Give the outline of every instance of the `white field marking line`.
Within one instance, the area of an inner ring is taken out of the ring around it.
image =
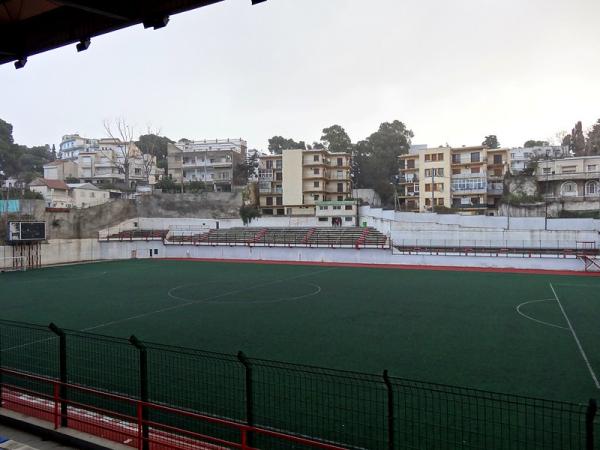
[[[168,292],[168,296],[174,299],[186,302],[194,301],[199,303],[210,304],[221,304],[225,305],[232,304],[264,304],[279,303],[289,301],[293,301],[317,295],[322,291],[321,286],[313,283],[303,283],[309,286],[316,288],[315,291],[295,297],[281,297],[269,300],[253,300],[249,301],[243,300],[222,302],[216,301],[208,301],[201,299],[197,300],[193,300],[186,298],[177,296],[171,293],[181,287],[196,286],[201,286],[201,283],[194,283],[179,286],[171,289]],[[245,289],[246,292],[252,289]]]
[[[600,384],[596,375],[583,348],[577,335],[572,325],[554,288],[551,282],[549,284],[556,300],[564,316],[570,330],[578,347],[581,354],[586,364],[594,382],[597,388],[600,389]]]
[[[226,296],[243,292],[247,290],[270,285],[303,277],[322,273],[338,269],[335,267],[332,268],[308,273],[264,283],[248,287],[248,288],[232,290],[221,294],[207,297],[203,299],[188,302],[140,314],[125,318],[107,322],[80,330],[81,331],[91,331],[100,328],[124,322],[141,318],[160,313],[174,310],[186,307],[192,305],[212,300]]]
[[[41,339],[22,344],[0,350],[0,352],[5,352],[9,351],[26,347],[35,344],[44,342],[48,342],[58,338],[58,336],[53,336],[53,337]]]
[[[543,321],[530,316],[522,312],[520,308],[525,305],[540,302],[556,301],[553,297],[552,299],[547,299],[527,301],[520,304],[516,307],[517,313],[526,318],[535,322],[545,325],[561,329],[568,330],[568,328],[554,324]]]

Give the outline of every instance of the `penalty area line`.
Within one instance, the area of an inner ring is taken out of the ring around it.
[[[556,292],[552,283],[549,283],[554,296],[559,306],[576,343],[579,349],[580,353],[586,364],[588,369],[597,389],[600,389],[600,384],[596,375],[576,333]]]

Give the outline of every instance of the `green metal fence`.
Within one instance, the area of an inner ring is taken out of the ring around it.
[[[386,371],[378,375],[333,370],[250,358],[243,354],[229,355],[143,342],[133,337],[129,340],[81,332],[0,320],[0,366],[157,403],[333,443],[352,449],[394,450],[403,449],[600,449],[600,443],[593,440],[600,430],[595,401],[584,404],[567,403],[403,379],[391,376]],[[231,438],[232,431],[221,427],[154,412],[152,420],[226,439]],[[63,392],[66,398],[94,404],[108,411],[132,414],[124,405],[105,400],[86,398],[82,392]],[[304,448],[300,445],[282,444],[270,438],[254,436],[252,444],[259,449]],[[4,376],[0,384],[8,383],[46,394],[44,386]]]

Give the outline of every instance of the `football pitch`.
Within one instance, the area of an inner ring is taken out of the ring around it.
[[[241,350],[250,357],[377,374],[385,370],[398,377],[571,402],[584,402],[600,394],[600,277],[564,275],[369,268],[157,260],[136,260],[55,267],[0,275],[0,307],[2,319],[45,325],[53,322],[63,328],[119,337],[134,335],[145,341],[233,354]]]

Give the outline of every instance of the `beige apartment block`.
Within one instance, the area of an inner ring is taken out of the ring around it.
[[[244,139],[218,139],[214,140],[206,140],[190,141],[182,140],[176,144],[168,144],[168,176],[177,183],[201,182],[215,191],[231,191],[233,185],[245,185],[247,180],[237,176],[236,167],[246,158],[247,144]]]
[[[399,157],[400,166],[399,177],[399,206],[401,210],[425,212],[437,207],[452,208],[468,214],[492,214],[497,208],[503,193],[503,179],[509,167],[508,149],[489,149],[483,146],[452,148],[448,147],[411,149],[410,153]]]
[[[337,214],[341,209],[334,209],[333,206],[342,206],[346,212],[346,204],[330,204],[326,202],[346,202],[351,197],[350,154],[346,153],[335,153],[322,149],[307,150],[297,149],[283,150],[282,155],[271,155],[261,156],[259,160],[259,188],[260,208],[263,215],[286,215],[290,216],[305,215],[315,216],[317,205],[323,207],[320,211],[323,217],[327,217],[325,211],[331,212],[331,217],[344,217],[345,214]]]

